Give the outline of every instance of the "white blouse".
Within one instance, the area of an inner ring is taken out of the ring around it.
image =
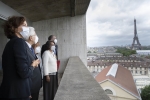
[[[56,57],[54,53],[55,52],[49,52],[51,51],[47,50],[43,53],[42,57],[43,63],[43,72],[44,76],[49,75],[51,73],[57,72],[57,62]]]

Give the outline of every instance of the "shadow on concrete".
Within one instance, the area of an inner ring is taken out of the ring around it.
[[[3,73],[2,75],[2,70],[0,70],[0,85],[2,81],[2,77]]]

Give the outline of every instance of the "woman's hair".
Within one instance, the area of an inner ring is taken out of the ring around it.
[[[41,58],[42,56],[45,51],[50,49],[50,47],[51,43],[55,43],[52,41],[47,41],[46,44],[44,44],[41,50]]]
[[[11,16],[13,17],[9,17],[7,21],[5,22],[3,26],[5,35],[6,35],[6,37],[10,39],[10,37],[11,39],[13,35],[14,37],[15,33],[15,29],[18,28],[22,23],[23,25],[23,23],[25,20],[25,18],[21,16]]]
[[[47,40],[45,49],[48,50],[50,49],[51,43],[55,43],[52,41],[48,41]]]
[[[48,41],[51,41],[54,35],[50,35],[48,38]]]

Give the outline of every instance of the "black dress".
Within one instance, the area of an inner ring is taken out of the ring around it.
[[[49,75],[50,79],[50,82],[47,82],[46,80],[46,76],[43,77],[43,88],[44,100],[53,100],[57,91],[58,87],[58,82],[57,78],[58,80],[57,75]]]

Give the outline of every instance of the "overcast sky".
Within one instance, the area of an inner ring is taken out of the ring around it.
[[[134,32],[134,17],[136,18],[137,26],[137,32],[141,45],[150,45],[150,0],[91,0],[91,2],[87,11],[86,19],[87,21],[87,46],[93,47],[104,46],[123,45],[132,44],[133,40]]]

